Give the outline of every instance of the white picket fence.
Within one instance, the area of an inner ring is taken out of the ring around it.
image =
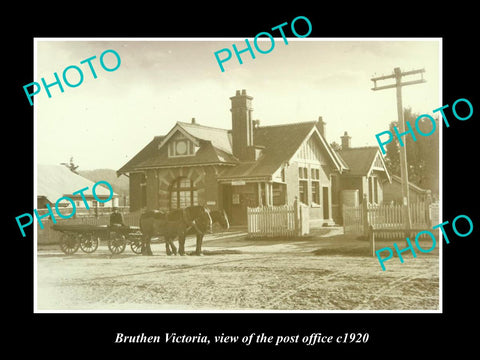
[[[404,231],[394,232],[390,230],[404,228],[404,222],[403,218],[402,205],[367,205],[367,214],[368,224],[380,231],[382,228],[390,231],[382,233],[379,232],[377,236],[383,238],[398,238],[404,235]],[[410,206],[410,211],[412,228],[430,228],[434,225],[438,224],[439,218],[439,203],[430,204],[422,203],[412,203]],[[364,227],[364,216],[365,206],[349,207],[344,205],[343,212],[344,233],[361,235],[366,233]]]
[[[309,233],[309,216],[308,207],[294,204],[295,205],[272,206],[268,206],[251,208],[247,207],[248,231],[249,237],[289,237],[305,235]]]

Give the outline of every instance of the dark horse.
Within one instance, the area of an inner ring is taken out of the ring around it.
[[[150,211],[141,215],[140,222],[140,226],[143,236],[142,254],[147,255],[152,255],[150,244],[152,236],[164,236],[167,255],[176,254],[177,250],[173,242],[178,236],[179,246],[178,253],[183,256],[185,253],[184,247],[186,235],[192,234],[196,234],[196,255],[200,255],[203,238],[206,233],[211,232],[213,223],[219,223],[225,229],[229,228],[228,217],[224,211],[215,210],[211,212],[206,207],[200,206],[193,206],[182,209],[174,210],[168,212],[158,212]]]

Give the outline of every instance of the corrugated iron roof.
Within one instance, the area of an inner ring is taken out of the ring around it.
[[[168,147],[163,147],[156,151],[154,155],[135,165],[136,169],[153,168],[175,166],[186,166],[202,164],[234,163],[238,162],[232,156],[219,149],[217,149],[210,143],[208,141],[202,140],[203,142],[195,156],[169,157],[168,154]]]
[[[182,122],[177,122],[180,126],[190,134],[196,138],[202,140],[210,141],[214,147],[223,151],[231,154],[232,152],[231,137],[228,130],[224,129],[211,127],[198,124],[194,124]]]
[[[228,130],[201,125],[181,122],[177,122],[174,128],[170,131],[168,136],[157,136],[125,165],[117,171],[117,175],[139,169],[165,167],[183,165],[188,166],[202,164],[236,164],[237,160],[232,155],[230,134]],[[174,132],[172,132],[176,127],[180,127],[184,131],[201,142],[202,145],[195,156],[169,157],[167,147],[162,146]]]
[[[93,197],[92,189],[95,183],[79,175],[74,173],[66,167],[62,165],[49,165],[37,164],[37,196],[42,196],[52,203],[55,203],[60,197],[65,196],[71,197],[73,193],[83,188],[88,187],[88,189],[83,192],[86,197]],[[110,191],[99,184],[94,191],[99,198],[106,198],[110,196]],[[117,196],[115,192],[113,196]]]

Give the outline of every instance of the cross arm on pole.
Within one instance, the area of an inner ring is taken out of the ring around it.
[[[396,72],[390,75],[386,75],[370,78],[374,83],[374,87],[370,90],[381,90],[390,88],[394,88],[400,86],[404,86],[422,83],[427,82],[423,78],[423,74],[425,71],[425,69],[418,69],[409,71],[401,72],[399,68],[396,68]],[[403,82],[399,81],[402,77],[416,74],[421,74],[421,79]],[[377,86],[377,81],[385,80],[388,79],[397,79],[397,83],[381,86]]]
[[[398,85],[403,86],[412,85],[426,82],[426,80],[422,79],[418,80],[415,80],[406,82],[402,82]],[[375,81],[373,89],[372,87],[371,90],[375,90],[374,91],[397,87],[397,84],[393,84],[382,86],[377,87]]]

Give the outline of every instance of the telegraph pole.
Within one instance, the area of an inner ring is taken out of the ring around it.
[[[396,88],[398,122],[401,133],[405,133],[405,125],[402,98],[402,86],[417,84],[427,82],[423,78],[423,74],[426,69],[421,69],[403,72],[397,67],[392,75],[383,76],[370,79],[374,82],[374,87],[371,89],[375,91],[392,88]],[[410,235],[410,230],[412,226],[409,206],[410,202],[409,192],[407,159],[406,146],[406,140],[404,146],[400,148],[400,165],[402,184],[403,213],[404,223],[409,237]],[[390,79],[395,78],[395,84],[391,84],[383,86],[377,87],[377,81]],[[410,81],[402,82],[402,77],[417,74],[421,74],[421,79],[414,80]]]

